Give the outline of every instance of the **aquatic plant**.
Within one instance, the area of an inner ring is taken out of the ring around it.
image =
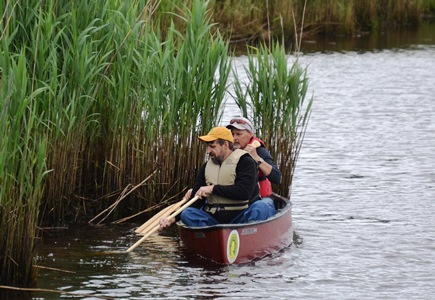
[[[277,0],[273,1],[255,0],[236,2],[228,0],[210,2],[213,15],[213,21],[217,23],[227,38],[231,39],[234,44],[238,43],[255,45],[259,42],[267,42],[271,39],[289,42],[295,38],[295,24],[301,24],[302,18],[305,18],[304,36],[312,36],[318,33],[327,34],[351,35],[363,31],[377,31],[393,26],[401,26],[418,25],[424,22],[424,16],[435,14],[435,0],[405,0],[401,1],[391,0],[386,1],[382,0],[309,0]]]
[[[1,129],[0,152],[0,231],[1,237],[0,242],[0,283],[12,283],[16,285],[30,285],[33,281],[31,263],[33,259],[39,212],[44,188],[43,181],[47,174],[46,163],[46,156],[47,139],[44,134],[40,135],[36,133],[43,124],[44,117],[39,112],[38,94],[42,92],[43,88],[29,92],[26,87],[30,78],[26,68],[26,58],[23,50],[21,52],[6,59],[8,52],[2,52],[0,59],[1,80],[0,99],[0,125]]]
[[[274,44],[270,50],[268,45],[263,44],[256,48],[248,48],[247,64],[244,68],[248,79],[243,81],[239,76],[235,76],[234,86],[235,100],[240,109],[242,114],[252,120],[256,129],[256,133],[266,144],[282,173],[282,183],[274,187],[274,191],[285,196],[290,196],[293,176],[296,169],[296,164],[308,124],[313,98],[307,96],[308,84],[307,70],[300,65],[297,59],[292,62],[292,57],[287,53],[282,44]]]
[[[195,167],[204,161],[204,148],[199,146],[196,137],[219,122],[229,69],[228,45],[208,21],[206,3],[195,0],[191,10],[186,7],[176,17],[185,25],[177,29],[173,22],[163,36],[153,15],[158,1],[110,1],[102,3],[94,1],[51,1],[29,0],[15,3],[8,2],[0,4],[3,13],[0,25],[1,115],[2,139],[0,145],[1,209],[0,220],[1,232],[5,238],[0,244],[1,284],[28,285],[32,282],[32,266],[39,223],[54,226],[85,219],[108,206],[109,201],[142,182],[145,177],[155,173],[151,181],[136,188],[128,204],[122,203],[113,213],[112,218],[170,199],[193,181]]]

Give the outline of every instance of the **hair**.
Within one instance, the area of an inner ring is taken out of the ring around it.
[[[229,146],[230,151],[231,150],[234,150],[234,143],[231,142],[226,140],[221,139],[217,139],[216,141],[218,144],[222,146],[225,142],[228,142]]]

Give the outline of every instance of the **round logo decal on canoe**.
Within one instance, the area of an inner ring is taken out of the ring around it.
[[[237,230],[233,230],[229,235],[227,243],[227,258],[229,262],[229,263],[233,263],[237,258],[239,252],[240,240]]]

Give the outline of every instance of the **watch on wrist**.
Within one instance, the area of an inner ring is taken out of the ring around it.
[[[257,168],[263,161],[264,163],[264,159],[260,158],[257,162]]]

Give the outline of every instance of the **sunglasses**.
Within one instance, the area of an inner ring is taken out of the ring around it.
[[[234,118],[236,119],[231,119],[230,122],[230,124],[236,123],[241,124],[247,124],[247,122],[245,120],[241,119]]]

